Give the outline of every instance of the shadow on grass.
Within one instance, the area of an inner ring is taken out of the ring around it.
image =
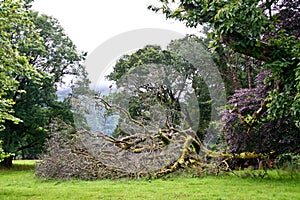
[[[2,166],[0,166],[0,172],[7,171],[23,171],[34,170],[35,168],[36,163],[40,162],[37,160],[13,160],[13,164],[11,168],[7,168]]]

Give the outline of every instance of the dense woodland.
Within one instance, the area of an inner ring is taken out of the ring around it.
[[[123,55],[116,63],[112,72],[107,76],[108,80],[114,81],[119,92],[102,95],[90,89],[84,62],[87,54],[78,50],[63,29],[57,19],[37,13],[31,9],[32,0],[0,0],[0,43],[1,47],[0,52],[0,160],[3,165],[10,166],[13,158],[23,159],[28,158],[44,160],[37,168],[37,176],[49,178],[78,178],[87,179],[149,176],[158,177],[183,169],[192,169],[197,173],[218,173],[252,165],[256,168],[271,168],[283,158],[299,160],[300,146],[300,20],[300,2],[296,0],[230,0],[226,1],[206,0],[182,0],[174,1],[158,0],[156,5],[149,6],[149,10],[162,14],[166,17],[181,21],[188,27],[197,27],[206,37],[188,35],[184,38],[172,41],[165,50],[156,45],[149,45],[129,55]],[[111,136],[104,132],[90,133],[86,109],[91,107],[95,108],[103,119],[118,115],[112,122],[117,124],[115,130],[110,130]],[[57,98],[57,90],[62,86],[71,88],[72,93],[62,101]],[[64,82],[66,77],[73,78],[71,82]],[[93,145],[93,151],[87,147]]]

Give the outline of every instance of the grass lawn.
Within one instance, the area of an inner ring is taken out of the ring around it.
[[[263,179],[257,178],[240,178],[233,176],[217,176],[219,177],[208,176],[201,178],[190,178],[181,176],[165,179],[149,180],[129,180],[125,179],[112,181],[113,180],[102,180],[89,182],[76,180],[68,181],[44,180],[34,178],[33,161],[19,161],[14,163],[14,170],[0,170],[0,199],[14,199],[18,200],[25,199],[101,199],[113,199],[143,200],[150,199],[161,200],[170,199],[205,199],[209,200],[214,199],[228,199],[232,200],[251,199],[258,199],[271,200],[278,199],[295,200],[300,199],[300,179],[296,177],[292,178],[288,176],[268,178]]]

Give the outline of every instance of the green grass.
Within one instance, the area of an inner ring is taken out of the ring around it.
[[[10,169],[4,169],[0,167],[0,173],[6,171],[18,171],[33,170],[35,168],[35,164],[39,161],[33,160],[13,160],[13,167]]]
[[[18,170],[0,170],[0,199],[56,199],[110,199],[114,200],[121,199],[139,200],[156,199],[198,199],[228,199],[232,200],[251,199],[284,199],[288,200],[293,199],[300,199],[300,179],[287,176],[280,176],[280,178],[267,178],[263,179],[255,178],[240,178],[233,176],[222,176],[216,177],[210,176],[206,176],[202,178],[193,178],[178,176],[166,179],[148,180],[103,180],[89,182],[76,180],[68,181],[44,180],[34,178],[33,162],[27,161],[19,161],[15,164]]]

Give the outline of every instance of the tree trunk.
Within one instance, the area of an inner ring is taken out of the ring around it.
[[[11,168],[12,168],[12,166],[13,156],[11,156],[6,158],[1,162],[0,163],[0,167]]]
[[[234,91],[238,90],[242,87],[241,86],[238,80],[235,67],[233,65],[231,57],[232,59],[232,54],[229,50],[226,57],[227,63],[228,63],[231,74],[234,87]],[[236,59],[237,59],[236,62],[237,64],[238,60],[238,56]]]

